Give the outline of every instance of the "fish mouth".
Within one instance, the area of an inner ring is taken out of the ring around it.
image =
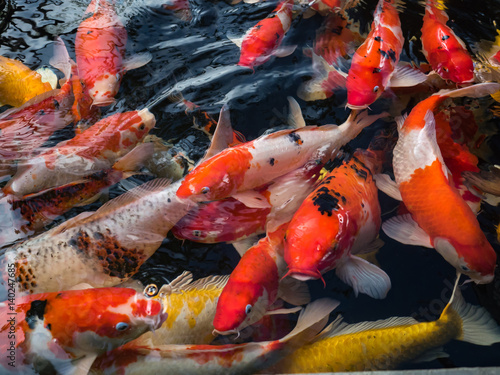
[[[494,279],[494,274],[489,274],[487,275],[482,275],[478,277],[470,277],[470,278],[474,283],[479,284],[487,284],[491,283]]]
[[[353,110],[362,110],[370,107],[367,105],[357,105],[347,104],[347,107]]]
[[[215,328],[212,332],[213,335],[215,336],[220,335],[224,335],[224,336],[232,334],[238,334],[239,336],[239,331],[235,329],[234,330],[220,331],[216,329]]]
[[[320,279],[321,279],[325,285],[325,282],[321,273],[317,270],[306,270],[294,269],[290,269],[285,275],[283,278],[289,276],[296,279],[300,281],[304,281]]]

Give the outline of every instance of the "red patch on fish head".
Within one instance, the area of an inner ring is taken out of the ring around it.
[[[192,197],[199,201],[206,200],[205,201],[222,199],[237,191],[238,187],[242,184],[247,170],[249,169],[252,156],[250,152],[245,148],[239,148],[236,146],[230,149],[227,149],[202,163],[186,176],[176,193],[178,197],[183,198]]]
[[[125,148],[130,148],[134,146],[147,135],[154,126],[156,121],[154,115],[146,109],[143,110],[123,113],[123,118],[118,128],[121,133],[121,145]]]
[[[451,60],[448,55],[445,61],[444,59],[437,65],[437,72],[443,79],[447,79],[457,83],[469,83],[473,81],[474,77],[474,71],[473,62],[469,54],[465,51],[457,51],[452,55],[453,57]]]
[[[382,79],[382,73],[379,71],[363,69],[357,69],[354,65],[349,72],[346,83],[347,93],[347,107],[354,109],[360,109],[365,108],[377,100],[385,88]]]
[[[484,239],[472,245],[455,243],[453,245],[460,257],[457,260],[457,264],[454,264],[458,271],[470,277],[475,283],[482,284],[486,284],[493,281],[495,270],[497,257],[495,251],[483,235]]]

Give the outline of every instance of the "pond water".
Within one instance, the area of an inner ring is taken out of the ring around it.
[[[235,65],[239,58],[239,48],[228,39],[227,35],[241,35],[274,9],[276,2],[270,1],[254,4],[241,3],[232,5],[224,1],[190,0],[194,19],[189,22],[182,21],[170,11],[163,9],[161,0],[125,0],[116,2],[116,9],[128,31],[127,55],[145,52],[152,53],[151,63],[125,74],[115,105],[103,108],[102,115],[139,108],[165,93],[178,92],[216,118],[223,103],[230,108],[232,125],[250,141],[268,129],[284,125],[288,106],[287,96],[295,96],[300,84],[312,75],[311,60],[301,52],[304,47],[311,47],[322,18],[318,15],[305,19],[301,15],[295,18],[283,43],[299,46],[291,56],[273,59],[253,71]],[[308,282],[314,298],[328,296],[342,301],[338,310],[350,323],[416,314],[417,319],[436,319],[447,300],[455,275],[454,269],[434,250],[401,245],[381,232],[380,237],[386,243],[377,255],[378,262],[391,278],[392,288],[385,300],[375,300],[363,295],[355,297],[351,289],[336,278],[333,272],[325,274],[326,287],[319,281]],[[59,35],[68,47],[70,56],[74,57],[74,42],[76,31],[88,3],[80,0],[15,1],[0,0],[0,55],[20,60],[33,69],[48,65],[53,53],[53,40]],[[231,246],[224,244],[207,245],[178,240],[170,233],[158,251],[148,260],[134,277],[145,283],[164,284],[186,270],[193,272],[195,279],[209,275],[230,273],[240,258]],[[446,2],[451,26],[469,47],[481,39],[495,40],[495,20],[500,21],[500,1],[484,0],[455,0]],[[186,115],[182,106],[164,99],[151,109],[157,120],[153,134],[178,145],[193,160],[200,158],[209,142],[208,138],[192,129],[192,118]],[[454,341],[444,347],[450,359],[406,365],[406,368],[432,368],[474,366],[500,366],[500,344],[485,347]],[[401,16],[405,44],[402,59],[418,63],[426,61],[421,51],[420,32],[423,8],[419,1],[406,1]],[[311,102],[299,101],[307,124],[343,123],[349,112],[344,108],[346,95],[340,93],[327,100]],[[481,165],[500,164],[499,117],[487,117],[480,128],[487,136],[474,152],[479,156]],[[484,305],[500,324],[500,280],[497,276],[492,284],[477,286],[469,284],[462,290],[467,301]],[[478,219],[490,242],[498,253],[500,246],[494,233],[500,219],[498,208],[485,205]],[[364,33],[369,29],[376,0],[367,0],[348,12]],[[113,198],[151,176],[136,176],[118,184],[110,190],[109,197]],[[351,149],[366,147],[381,125],[368,128],[350,145]],[[52,227],[81,212],[98,208],[102,203],[98,201],[90,205],[75,208],[48,226]],[[393,215],[398,203],[380,193],[384,221]],[[52,145],[73,135],[69,127],[55,134],[45,146]],[[383,110],[392,105],[390,97],[377,102],[372,109]],[[484,103],[494,110],[500,105],[484,98]]]

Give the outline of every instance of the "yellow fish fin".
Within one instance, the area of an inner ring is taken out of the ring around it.
[[[186,291],[196,291],[194,290],[200,291],[205,290],[220,289],[222,290],[227,283],[230,275],[213,275],[203,278],[199,279],[193,282],[184,289]]]

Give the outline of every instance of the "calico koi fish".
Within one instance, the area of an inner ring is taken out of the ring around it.
[[[401,364],[415,360],[424,354],[429,360],[445,356],[440,347],[452,340],[459,340],[478,345],[491,345],[500,341],[500,329],[488,312],[483,307],[470,305],[464,301],[457,288],[438,320],[431,322],[419,322],[410,317],[394,317],[384,320],[354,324],[343,323],[340,316],[320,334],[313,342],[298,349],[275,366],[267,371],[277,373],[311,373],[384,370],[392,370],[398,368]]]
[[[315,301],[307,306],[302,312],[294,329],[287,335],[279,340],[263,342],[254,342],[242,344],[212,345],[181,345],[139,346],[127,344],[99,358],[94,364],[92,370],[94,374],[117,374],[126,375],[137,374],[146,375],[166,372],[171,375],[192,374],[252,374],[264,369],[275,363],[281,358],[291,353],[303,344],[309,341],[325,324],[329,313],[338,306],[338,302],[324,299]]]
[[[344,282],[353,287],[355,294],[364,293],[374,298],[384,298],[391,286],[390,280],[387,274],[373,264],[353,255],[373,250],[380,245],[377,239],[381,223],[381,214],[377,189],[372,175],[381,170],[381,157],[376,155],[374,151],[357,150],[352,157],[345,158],[340,165],[327,174],[297,210],[286,231],[284,243],[284,257],[289,269],[286,275],[302,280],[322,278],[322,274],[335,268],[337,274]]]
[[[132,289],[124,288],[104,288],[94,289],[76,290],[39,294],[17,299],[12,303],[5,301],[0,304],[0,315],[2,319],[0,334],[7,339],[7,334],[15,336],[15,341],[2,340],[0,347],[4,354],[0,360],[0,368],[3,374],[19,373],[23,374],[30,373],[30,369],[40,373],[77,373],[86,374],[97,356],[128,342],[146,332],[160,327],[167,317],[159,301],[149,300]],[[12,356],[9,360],[8,353]],[[15,318],[11,317],[14,312]]]
[[[27,162],[25,166],[16,173],[3,189],[4,193],[21,196],[40,191],[44,189],[69,183],[101,170],[111,168],[116,160],[134,148],[147,134],[155,126],[155,116],[147,109],[142,110],[119,113],[104,118],[73,138],[44,152]]]
[[[426,0],[425,7],[425,14],[423,19],[422,34],[421,38],[424,55],[434,71],[436,71],[444,80],[450,80],[459,84],[474,82],[474,68],[472,60],[463,41],[446,24],[449,19],[441,0]]]
[[[255,66],[261,65],[268,61],[273,55],[282,57],[287,56],[294,52],[296,46],[290,47],[280,47],[284,36],[290,28],[292,20],[292,11],[294,4],[294,0],[282,0],[268,17],[260,21],[248,31],[241,40],[237,39],[230,39],[241,48],[240,58],[237,65],[250,68],[253,70]]]
[[[85,212],[59,225],[48,231],[5,250],[0,259],[0,264],[4,278],[0,284],[0,300],[5,299],[6,285],[7,265],[13,265],[18,295],[48,292],[71,288],[86,283],[93,287],[107,287],[117,285],[131,277],[139,268],[158,248],[173,225],[191,209],[194,204],[189,200],[178,199],[175,194],[180,182],[170,185],[170,180],[156,179],[135,188],[106,203],[95,212]]]
[[[246,203],[249,199],[240,193],[261,186],[285,174],[302,166],[311,159],[328,160],[337,153],[338,149],[358,135],[362,129],[387,114],[371,115],[364,112],[359,114],[353,113],[343,125],[306,126],[299,129],[287,130],[282,130],[224,150],[200,163],[194,170],[187,175],[177,192],[177,196],[181,198],[190,198],[195,201],[217,200],[232,196]],[[264,197],[256,197],[261,201],[266,202]],[[275,150],[280,150],[279,154],[275,154]],[[252,202],[247,205],[252,208]]]
[[[106,0],[92,0],[85,12],[84,17],[77,30],[75,41],[75,50],[78,73],[93,100],[93,106],[106,106],[112,104],[118,91],[121,80],[125,71],[141,67],[151,60],[151,54],[137,55],[129,60],[125,60],[125,49],[127,41],[127,31],[116,13],[112,4]]]
[[[153,333],[147,333],[133,341],[133,345],[148,345],[152,346],[174,344],[190,344],[199,345],[208,344],[214,339],[212,322],[215,314],[218,299],[224,287],[227,283],[229,276],[210,276],[194,281],[191,272],[185,271],[169,284],[165,284],[160,288],[153,284],[148,285],[144,290],[144,296],[162,302],[164,309],[164,313],[168,315],[167,321]]]
[[[48,68],[41,71],[49,76],[50,82],[46,82],[40,73],[32,70],[20,61],[0,56],[0,107],[4,105],[9,105],[15,107],[19,107],[30,99],[44,93],[55,89],[57,85],[57,78]]]
[[[466,274],[476,283],[488,283],[493,280],[496,261],[496,253],[488,242],[477,221],[476,216],[451,183],[448,171],[436,141],[435,123],[433,112],[446,98],[463,96],[480,97],[499,90],[500,84],[484,83],[453,91],[437,93],[415,106],[408,117],[399,119],[398,124],[399,139],[394,150],[393,165],[397,188],[393,196],[402,200],[410,214],[392,218],[382,224],[382,228],[388,236],[402,243],[434,248],[453,266],[460,272]]]

